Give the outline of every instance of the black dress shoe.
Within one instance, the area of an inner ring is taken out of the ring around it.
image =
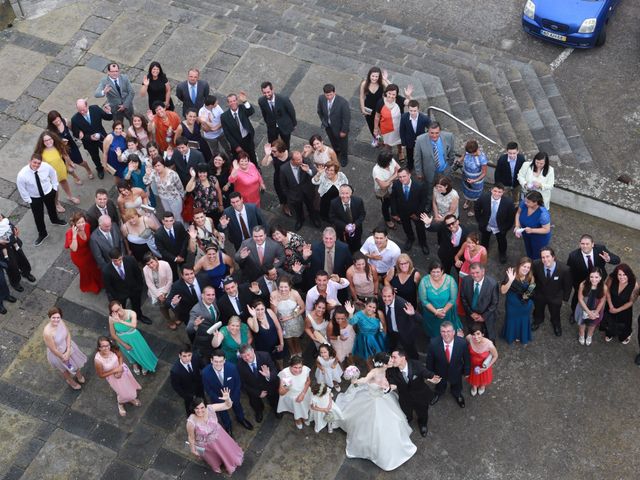
[[[294,229],[294,231],[299,231],[302,227],[302,222],[297,221],[295,224]]]
[[[34,283],[36,282],[36,278],[30,273],[22,276],[27,279],[29,282]]]
[[[534,323],[532,326],[532,331],[537,331],[540,326],[540,324],[538,324]]]
[[[7,313],[7,309],[1,304],[0,305],[0,314],[4,315],[5,314]]]
[[[255,419],[257,423],[258,423],[262,422],[263,418],[263,413],[261,412],[256,412],[255,415]]]
[[[280,413],[275,413],[275,417],[278,419],[281,419],[283,417],[283,413],[279,412]]]
[[[554,327],[554,332],[555,336],[559,337],[562,336],[562,331],[561,327]]]
[[[39,235],[35,241],[33,245],[37,247],[40,246],[43,242],[48,236],[48,234],[43,234],[45,235]]]
[[[440,396],[439,394],[434,394],[434,395],[430,403],[431,406],[435,405],[439,400]]]
[[[420,426],[420,433],[422,437],[426,437],[428,433],[428,429],[426,425],[422,425],[424,426]]]
[[[409,240],[404,244],[403,249],[403,250],[407,251],[411,250],[413,243],[414,242]]]
[[[460,408],[465,408],[465,401],[463,397],[461,396],[457,397],[456,396],[456,401]]]
[[[423,254],[428,255],[430,254],[430,250],[428,246],[429,245],[423,244],[425,245],[421,245],[421,249],[423,253]]]
[[[239,420],[239,422],[245,429],[249,430],[253,430],[253,425],[245,418],[246,419]]]
[[[6,297],[5,300],[11,303],[16,303],[17,301],[17,299],[11,295],[10,295]]]
[[[104,179],[104,170],[101,170],[97,172],[97,174],[99,179]]]
[[[153,323],[151,319],[143,315],[142,315],[139,320],[143,323],[150,325]]]
[[[52,222],[52,224],[59,226],[64,226],[68,225],[68,223],[67,221],[62,219],[58,219],[58,220]]]
[[[13,285],[12,283],[12,288],[17,291],[19,292],[23,292],[24,291],[24,287],[22,285],[18,284]]]

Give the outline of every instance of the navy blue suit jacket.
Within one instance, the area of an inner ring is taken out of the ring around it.
[[[237,367],[226,360],[223,370],[223,374],[224,381],[222,385],[211,364],[207,365],[202,372],[202,381],[205,393],[209,398],[212,403],[224,403],[220,398],[222,395],[221,388],[230,388],[230,398],[234,403],[240,401],[241,385],[241,381]]]
[[[422,112],[418,112],[417,127],[415,132],[411,123],[409,112],[405,112],[401,116],[399,131],[402,145],[409,148],[414,148],[417,136],[425,133],[431,122],[430,118]]]

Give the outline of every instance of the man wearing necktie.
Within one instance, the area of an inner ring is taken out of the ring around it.
[[[492,188],[490,192],[485,192],[481,196],[474,204],[475,215],[481,235],[481,243],[488,251],[489,249],[491,235],[495,235],[497,240],[500,263],[504,264],[507,260],[507,233],[512,229],[515,217],[516,208],[511,198],[504,195],[505,187],[500,183],[496,183]]]
[[[340,162],[341,166],[346,166],[348,162],[348,135],[350,127],[350,109],[348,101],[344,98],[336,94],[334,85],[330,84],[325,84],[323,88],[323,94],[319,96],[317,104],[317,113],[321,122],[322,128],[324,128],[330,140],[332,146]]]
[[[295,109],[289,98],[279,93],[276,95],[271,82],[266,81],[261,84],[261,90],[263,95],[258,101],[259,106],[264,120],[267,127],[267,138],[269,143],[273,143],[279,136],[286,145],[287,151],[290,147],[290,140],[292,132],[296,129],[297,122]]]
[[[428,256],[429,250],[427,244],[425,227],[420,217],[422,213],[430,210],[430,206],[426,202],[427,197],[424,184],[421,181],[413,180],[410,171],[405,168],[401,168],[398,173],[398,179],[394,181],[392,188],[391,199],[391,214],[393,219],[397,222],[401,222],[406,236],[407,240],[402,249],[406,251],[410,251],[415,240],[414,227],[423,253]]]
[[[210,87],[207,82],[199,78],[200,73],[198,69],[193,68],[188,71],[187,80],[178,83],[176,87],[176,96],[182,103],[182,114],[185,118],[188,110],[192,109],[198,112],[204,104],[204,100],[209,94]]]
[[[252,282],[257,280],[263,274],[263,265],[268,264],[273,264],[277,267],[284,265],[284,250],[281,244],[268,237],[264,226],[258,225],[253,228],[251,238],[244,241],[236,253],[234,258],[241,268],[242,278],[244,282]],[[260,257],[261,253],[258,249],[262,250],[262,260]]]
[[[89,153],[98,173],[100,179],[104,179],[104,171],[102,163],[101,154],[104,140],[107,134],[102,124],[103,120],[113,120],[113,116],[111,112],[111,108],[108,104],[103,107],[96,105],[89,106],[86,99],[82,98],[76,101],[76,108],[77,112],[71,117],[71,129],[73,136],[81,140],[84,148]]]
[[[254,107],[250,104],[244,91],[240,91],[237,95],[235,93],[227,95],[227,103],[229,108],[221,115],[221,121],[224,132],[234,154],[238,154],[242,151],[246,152],[249,156],[250,160],[260,169],[256,156],[254,139],[255,135],[255,130],[251,123],[250,118],[255,112]]]
[[[532,269],[535,281],[536,287],[533,293],[534,306],[532,330],[537,330],[544,320],[545,314],[545,309],[548,308],[550,313],[550,319],[553,326],[554,333],[557,337],[562,335],[560,313],[563,301],[568,301],[571,293],[572,285],[571,273],[568,267],[560,262],[556,262],[556,258],[554,250],[550,247],[543,247],[540,252],[540,259],[533,262]]]
[[[107,190],[103,188],[98,188],[95,193],[95,203],[89,207],[86,213],[87,220],[90,226],[92,233],[98,226],[98,218],[104,215],[108,215],[111,219],[113,225],[119,225],[120,221],[118,209],[113,201],[109,198]]]
[[[301,151],[293,151],[291,154],[291,160],[280,167],[280,183],[287,197],[287,204],[293,213],[296,220],[294,230],[298,230],[302,227],[305,218],[303,210],[305,206],[314,226],[320,228],[320,221],[314,206],[314,201],[317,194],[316,189],[312,182],[312,178],[316,175],[316,169],[311,160],[303,158]]]
[[[496,314],[499,298],[499,294],[498,285],[495,279],[485,274],[485,266],[479,263],[473,263],[470,267],[469,275],[462,278],[460,286],[460,298],[465,314],[465,322],[468,328],[474,322],[482,323],[484,332],[491,341],[495,341],[497,333],[496,328]]]
[[[362,245],[362,235],[363,225],[366,215],[364,202],[361,197],[353,196],[353,187],[347,184],[339,187],[339,197],[332,200],[330,205],[329,216],[329,220],[334,226],[337,233],[343,241],[349,245],[349,249],[353,253],[359,250]]]
[[[107,76],[101,80],[94,94],[96,98],[106,97],[107,101],[111,108],[111,112],[114,121],[119,120],[128,119],[130,124],[133,113],[133,101],[135,93],[131,84],[127,76],[120,73],[119,66],[117,63],[110,63],[107,68]]]
[[[93,231],[90,237],[89,245],[95,260],[99,268],[103,270],[111,261],[110,253],[113,248],[117,248],[123,251],[125,246],[123,238],[119,228],[111,222],[111,218],[107,215],[101,215],[98,220],[98,228]]]
[[[278,391],[279,381],[277,375],[277,370],[268,352],[255,351],[251,345],[245,344],[240,347],[239,351],[240,359],[237,365],[243,389],[249,398],[249,402],[255,414],[255,418],[257,422],[261,422],[263,418],[264,406],[263,399],[267,400],[277,418],[279,418],[283,415],[276,413],[279,396]]]
[[[157,249],[162,256],[162,259],[168,262],[172,269],[174,281],[178,279],[178,266],[183,265],[187,254],[187,250],[189,242],[189,235],[181,222],[176,222],[173,214],[170,210],[163,213],[162,223],[162,227],[157,229],[154,235]]]
[[[191,403],[194,397],[204,397],[204,391],[202,381],[201,371],[204,365],[197,353],[193,353],[190,344],[185,344],[180,349],[177,360],[173,365],[170,372],[170,379],[171,385],[174,390],[184,401],[187,417],[192,413],[191,408]]]

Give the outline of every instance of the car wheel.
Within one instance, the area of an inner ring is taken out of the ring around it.
[[[600,47],[604,45],[606,40],[606,24],[602,29],[595,43],[595,47]]]

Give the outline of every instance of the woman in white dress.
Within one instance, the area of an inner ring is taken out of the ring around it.
[[[370,460],[383,470],[388,471],[395,469],[411,458],[418,448],[410,441],[411,429],[399,405],[397,396],[393,391],[396,385],[389,385],[385,374],[391,360],[387,353],[381,352],[374,356],[374,368],[363,378],[356,380],[347,391],[337,397],[336,402],[342,414],[336,425],[347,433],[346,456],[350,458],[362,458]]]
[[[280,381],[279,392],[280,396],[276,413],[289,412],[293,414],[296,428],[302,429],[304,425],[304,421],[308,419],[312,395],[310,389],[310,368],[304,365],[301,356],[295,355],[290,358],[289,366],[278,373]]]
[[[304,332],[305,323],[302,314],[305,310],[305,305],[300,295],[296,290],[292,289],[290,279],[283,277],[278,280],[278,289],[272,292],[270,298],[270,309],[275,312],[282,328],[283,334],[289,353],[292,355],[302,355],[302,348],[300,344],[300,337]]]

